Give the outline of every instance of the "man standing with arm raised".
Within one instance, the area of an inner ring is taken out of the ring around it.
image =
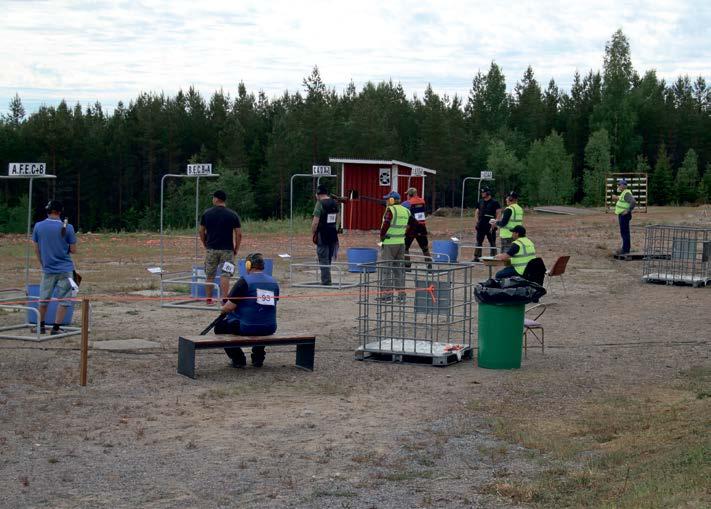
[[[70,280],[73,275],[74,265],[70,255],[76,252],[76,238],[73,226],[67,223],[62,223],[60,217],[63,211],[62,203],[56,200],[51,200],[46,207],[48,217],[34,226],[32,237],[35,244],[35,251],[43,272],[40,288],[40,302],[39,306],[40,318],[40,333],[46,333],[45,319],[48,303],[56,288],[58,300],[68,297],[72,291]],[[60,300],[51,334],[56,335],[64,332],[60,327],[65,315],[67,307],[71,306],[71,302]]]
[[[225,262],[234,263],[234,258],[238,253],[242,238],[240,218],[237,213],[226,207],[226,193],[220,189],[213,193],[213,206],[205,211],[201,217],[199,233],[202,243],[206,250],[205,266],[206,280],[206,290],[207,304],[212,305],[212,284],[218,269],[222,269]],[[220,279],[220,290],[221,294],[224,300],[229,292],[230,275],[222,271]]]

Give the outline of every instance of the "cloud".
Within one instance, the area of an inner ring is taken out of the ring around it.
[[[26,104],[55,103],[62,98],[89,104],[100,99],[109,109],[120,100],[126,102],[142,91],[164,91],[171,94],[195,84],[206,96],[218,89],[231,90],[243,79],[248,89],[278,96],[285,90],[301,90],[301,81],[318,64],[325,82],[341,91],[352,78],[358,87],[367,81],[391,80],[402,83],[408,94],[421,93],[429,82],[438,93],[466,96],[476,71],[486,71],[493,60],[502,67],[510,90],[530,64],[544,87],[551,77],[564,89],[569,87],[575,71],[601,70],[605,43],[616,29],[621,27],[631,42],[633,63],[639,72],[654,68],[659,76],[673,82],[679,74],[702,75],[711,80],[711,52],[706,41],[711,9],[702,1],[622,1],[604,0],[564,4],[552,1],[473,2],[462,0],[443,2],[362,0],[354,2],[316,0],[308,2],[243,0],[239,2],[195,2],[158,0],[149,2],[5,2],[4,22],[0,28],[0,60],[4,64],[0,80],[0,111],[5,111],[10,97],[17,92]]]

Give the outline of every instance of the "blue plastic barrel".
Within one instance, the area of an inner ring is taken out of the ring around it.
[[[354,273],[369,272],[375,272],[376,268],[372,266],[359,266],[359,264],[376,263],[378,256],[378,250],[374,248],[358,247],[348,248],[347,250],[348,272]]]
[[[40,289],[40,284],[32,284],[27,287],[28,302],[27,306],[37,309],[38,308],[38,304],[37,300],[33,301],[29,299],[39,299]],[[55,316],[58,304],[59,303],[55,301],[50,302],[45,315],[45,323],[53,325],[55,324]],[[64,319],[60,325],[69,325],[72,319],[74,303],[72,301],[72,305],[66,309]],[[36,324],[35,313],[31,311],[27,311],[27,323]],[[53,298],[56,294],[56,288],[53,296]]]
[[[273,259],[264,259],[265,266],[263,272],[271,276],[273,271]],[[246,259],[240,259],[238,263],[238,269],[240,277],[244,277],[247,273],[245,263]]]
[[[432,242],[432,249],[433,261],[439,263],[456,262],[458,257],[458,244],[451,240],[436,240]]]
[[[190,289],[190,296],[194,298],[206,298],[205,283],[206,279],[203,266],[193,265]],[[220,281],[220,277],[221,271],[219,267],[218,268],[214,281],[219,287]],[[217,292],[213,291],[213,296],[215,296]]]

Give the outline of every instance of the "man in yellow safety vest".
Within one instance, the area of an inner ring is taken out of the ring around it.
[[[622,248],[615,253],[617,254],[626,254],[630,252],[631,247],[630,224],[632,216],[632,211],[636,205],[636,201],[631,191],[627,187],[627,181],[624,179],[618,179],[618,191],[619,195],[612,195],[612,199],[616,200],[615,209],[615,213],[618,217],[620,233],[622,240]]]
[[[506,206],[499,221],[492,219],[489,221],[492,226],[500,228],[501,248],[500,253],[505,253],[513,243],[513,236],[512,232],[514,227],[523,225],[524,210],[518,203],[518,194],[512,190],[506,197]]]
[[[395,190],[384,196],[387,201],[380,232],[380,240],[382,245],[381,258],[386,264],[382,280],[384,293],[379,300],[391,300],[396,289],[404,289],[405,285],[405,235],[411,212],[400,204],[400,195]],[[405,301],[406,294],[401,291],[398,296],[398,300]]]
[[[522,225],[517,225],[512,230],[512,243],[506,253],[499,254],[495,258],[501,260],[510,260],[511,264],[503,269],[497,272],[496,279],[502,279],[517,276],[523,277],[526,267],[530,261],[537,257],[534,244],[530,239],[526,237],[526,230]]]

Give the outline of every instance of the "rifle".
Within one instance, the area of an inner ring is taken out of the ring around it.
[[[221,313],[218,317],[209,324],[200,334],[201,335],[205,335],[210,331],[227,316],[225,313]]]

